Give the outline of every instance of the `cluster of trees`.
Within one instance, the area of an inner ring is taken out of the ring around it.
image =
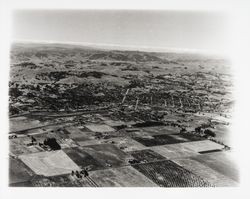
[[[81,71],[82,72],[76,71],[54,71],[50,72],[47,72],[39,74],[36,75],[36,79],[41,79],[46,80],[48,79],[52,81],[59,81],[67,77],[73,76],[81,78],[86,78],[90,76],[99,79],[103,77],[101,76],[107,75],[106,73],[95,71],[87,71],[89,72]]]
[[[129,88],[141,88],[145,87],[145,82],[142,80],[138,78],[133,78],[135,79],[130,80],[128,87]]]
[[[66,84],[62,86],[58,84],[34,85],[25,85],[24,88],[19,86],[12,86],[10,89],[10,97],[12,100],[12,102],[17,101],[19,96],[23,96],[20,102],[28,101],[30,99],[35,102],[28,104],[18,108],[11,105],[9,109],[11,114],[17,114],[23,111],[23,108],[26,107],[25,111],[32,110],[34,106],[38,106],[42,109],[47,109],[56,111],[62,109],[77,109],[87,105],[99,105],[105,103],[119,103],[122,99],[123,96],[121,92],[122,88],[119,86],[114,85],[112,88],[108,88],[107,85],[101,84],[96,84],[86,83],[84,84],[74,85],[70,85]]]
[[[196,134],[197,133],[202,133],[206,136],[208,136],[215,137],[216,135],[216,133],[210,129],[203,129],[203,127],[201,126],[197,127],[195,129]]]
[[[12,87],[10,88],[9,89],[9,96],[15,98],[19,98],[17,97],[22,96],[23,92],[17,87]]]

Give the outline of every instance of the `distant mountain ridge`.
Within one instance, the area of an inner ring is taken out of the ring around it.
[[[64,54],[79,54],[84,57],[90,60],[105,60],[114,61],[137,62],[151,62],[158,61],[156,62],[176,61],[180,59],[193,60],[204,60],[212,58],[212,59],[216,58],[213,56],[209,56],[198,54],[186,53],[164,52],[150,52],[130,50],[117,50],[105,49],[87,46],[78,45],[74,44],[54,43],[24,43],[17,42],[12,44],[11,52],[14,53],[34,54],[35,51],[38,56],[46,56],[48,53],[57,55],[57,53]]]
[[[17,53],[27,53],[34,54],[36,51],[38,56],[43,54],[52,53],[73,53],[80,54],[90,60],[100,60],[121,61],[131,61],[136,62],[136,61],[140,62],[151,61],[163,61],[163,60],[155,55],[151,55],[151,52],[131,51],[106,50],[95,48],[75,45],[63,44],[48,44],[26,43],[13,43],[11,50],[12,52]]]

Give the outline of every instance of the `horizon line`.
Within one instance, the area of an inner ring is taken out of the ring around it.
[[[192,53],[196,54],[207,55],[214,55],[225,56],[225,53],[220,53],[213,51],[209,50],[197,49],[184,48],[164,47],[149,46],[135,45],[125,45],[121,44],[103,43],[80,42],[69,41],[69,42],[64,41],[50,40],[36,40],[18,39],[14,39],[10,42],[13,43],[22,43],[51,44],[59,44],[74,45],[90,47],[97,48],[105,50],[120,50],[137,51],[152,52],[165,53],[169,52],[176,53],[188,53],[192,54]]]

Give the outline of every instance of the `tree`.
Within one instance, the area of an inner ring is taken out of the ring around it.
[[[18,114],[20,113],[19,109],[13,106],[10,106],[9,109],[9,111],[11,115]]]
[[[139,79],[132,79],[130,82],[129,88],[143,87],[144,87],[144,85],[143,81],[142,81]]]
[[[207,128],[204,132],[205,135],[215,137],[216,135],[212,130],[208,129]]]
[[[55,138],[46,138],[44,141],[44,145],[48,145],[52,150],[60,150],[61,148],[61,147],[57,142]]]
[[[196,127],[195,130],[196,133],[200,133],[201,131],[201,127],[199,126],[200,127]]]
[[[186,133],[188,131],[184,128],[183,127],[180,131],[180,133]]]
[[[22,95],[24,93],[21,91],[16,87],[12,88],[10,88],[9,93],[10,96],[16,98]]]

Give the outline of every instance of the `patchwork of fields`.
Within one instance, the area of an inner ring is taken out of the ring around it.
[[[157,186],[164,187],[193,187],[236,186],[239,181],[236,167],[230,158],[230,151],[224,149],[223,145],[195,135],[177,133],[178,127],[161,127],[140,128],[134,129],[133,133],[126,133],[105,124],[96,126],[92,124],[81,126],[74,125],[63,127],[56,125],[43,128],[42,133],[31,133],[24,135],[15,137],[10,139],[10,186],[47,186],[112,187],[153,187]],[[59,150],[49,150],[45,149],[38,144],[48,137],[54,137],[62,148]],[[78,177],[71,172],[81,171],[82,169],[86,169],[89,175],[85,177],[82,175]],[[37,143],[30,145],[31,137],[35,139]],[[108,138],[103,137],[104,134],[110,134]],[[158,129],[161,134],[154,133]]]

